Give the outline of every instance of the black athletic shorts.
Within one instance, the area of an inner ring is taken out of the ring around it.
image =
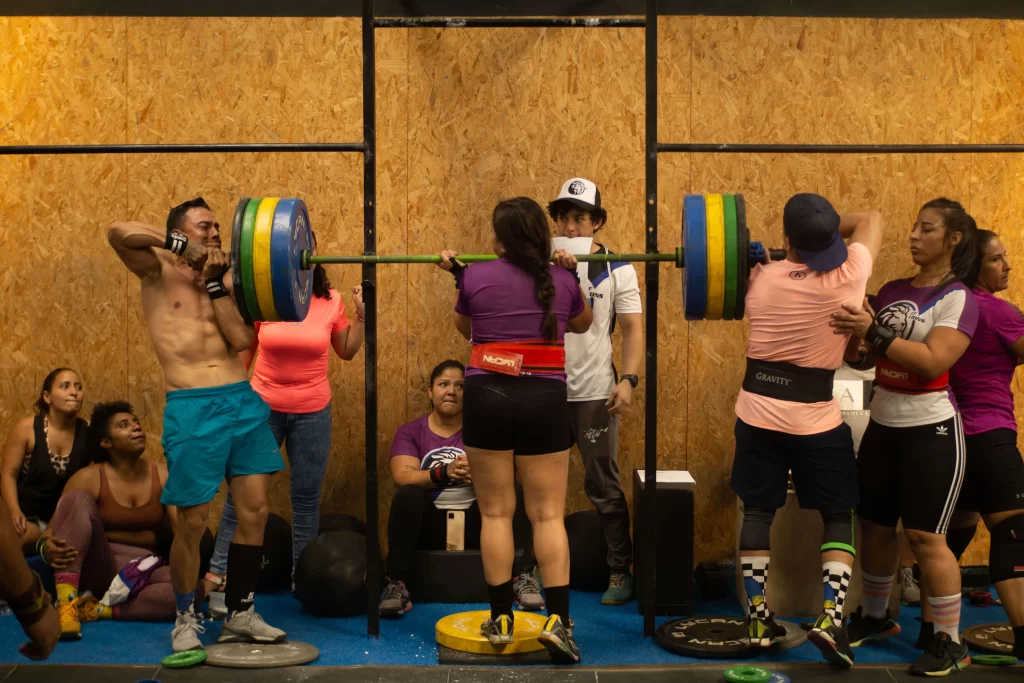
[[[735,426],[736,450],[732,473],[731,486],[747,508],[774,510],[785,506],[790,470],[800,507],[807,509],[815,509],[827,514],[850,511],[857,507],[856,465],[851,428],[844,423],[829,431],[810,435],[796,435],[751,426],[738,419]]]
[[[966,462],[963,429],[959,414],[944,421],[927,425],[910,427],[889,427],[870,420],[861,442],[857,462],[861,503],[857,515],[871,522],[888,527],[895,527],[901,517],[904,528],[945,535],[957,502],[964,476]]]
[[[465,379],[463,402],[463,443],[468,447],[498,451],[513,451],[515,455],[523,456],[553,453],[569,449],[574,443],[571,433],[566,383],[555,379],[530,376],[513,376],[500,374],[471,375]]]
[[[958,510],[977,512],[985,515],[1024,509],[1024,461],[1016,446],[1017,432],[1007,428],[1000,428],[965,437],[966,449],[966,471],[957,506]]]

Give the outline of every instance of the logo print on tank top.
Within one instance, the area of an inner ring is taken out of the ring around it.
[[[920,320],[917,306],[913,301],[897,301],[885,307],[878,312],[877,317],[879,324],[884,325],[892,329],[903,339],[909,339],[914,329],[915,321]]]

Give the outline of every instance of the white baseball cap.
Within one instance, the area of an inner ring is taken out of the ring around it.
[[[561,201],[567,201],[584,210],[601,209],[601,197],[597,186],[590,180],[577,177],[565,181],[557,198],[552,204]]]

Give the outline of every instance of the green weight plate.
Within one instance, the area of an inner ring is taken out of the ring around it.
[[[185,668],[197,665],[206,661],[207,657],[207,653],[203,650],[190,650],[177,653],[164,657],[161,661],[161,666],[168,669]]]
[[[731,683],[768,683],[772,678],[772,673],[765,669],[759,667],[749,666],[737,666],[725,670],[724,675],[725,680]]]
[[[735,320],[743,320],[745,313],[745,300],[751,265],[749,259],[749,234],[746,224],[745,200],[742,194],[736,194],[734,197],[736,205],[737,245],[737,276],[736,309]]]
[[[972,654],[971,659],[972,663],[990,666],[1013,666],[1017,664],[1018,659],[1011,655],[979,654]]]
[[[230,268],[234,301],[243,319],[247,324],[251,325],[253,321],[247,307],[243,289],[241,267],[241,253],[240,248],[242,223],[249,198],[245,197],[238,202],[232,223],[230,255]]]
[[[732,320],[736,311],[737,277],[738,272],[737,259],[737,229],[736,200],[734,195],[730,194],[723,194],[725,221],[725,296],[723,310],[723,319]]]
[[[247,203],[242,222],[240,240],[240,257],[242,273],[242,285],[247,308],[252,319],[256,321],[262,320],[256,292],[255,277],[253,266],[253,238],[256,213],[263,198],[252,198]]]

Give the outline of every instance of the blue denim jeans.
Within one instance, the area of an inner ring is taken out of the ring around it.
[[[272,411],[268,423],[279,446],[284,444],[290,466],[290,493],[293,515],[292,527],[293,539],[293,555],[292,576],[299,556],[304,548],[318,533],[320,510],[320,494],[331,449],[332,421],[331,404],[314,413],[289,413]],[[230,491],[223,509],[217,536],[215,550],[210,563],[210,572],[221,575],[227,574],[228,550],[237,526],[237,519]]]

